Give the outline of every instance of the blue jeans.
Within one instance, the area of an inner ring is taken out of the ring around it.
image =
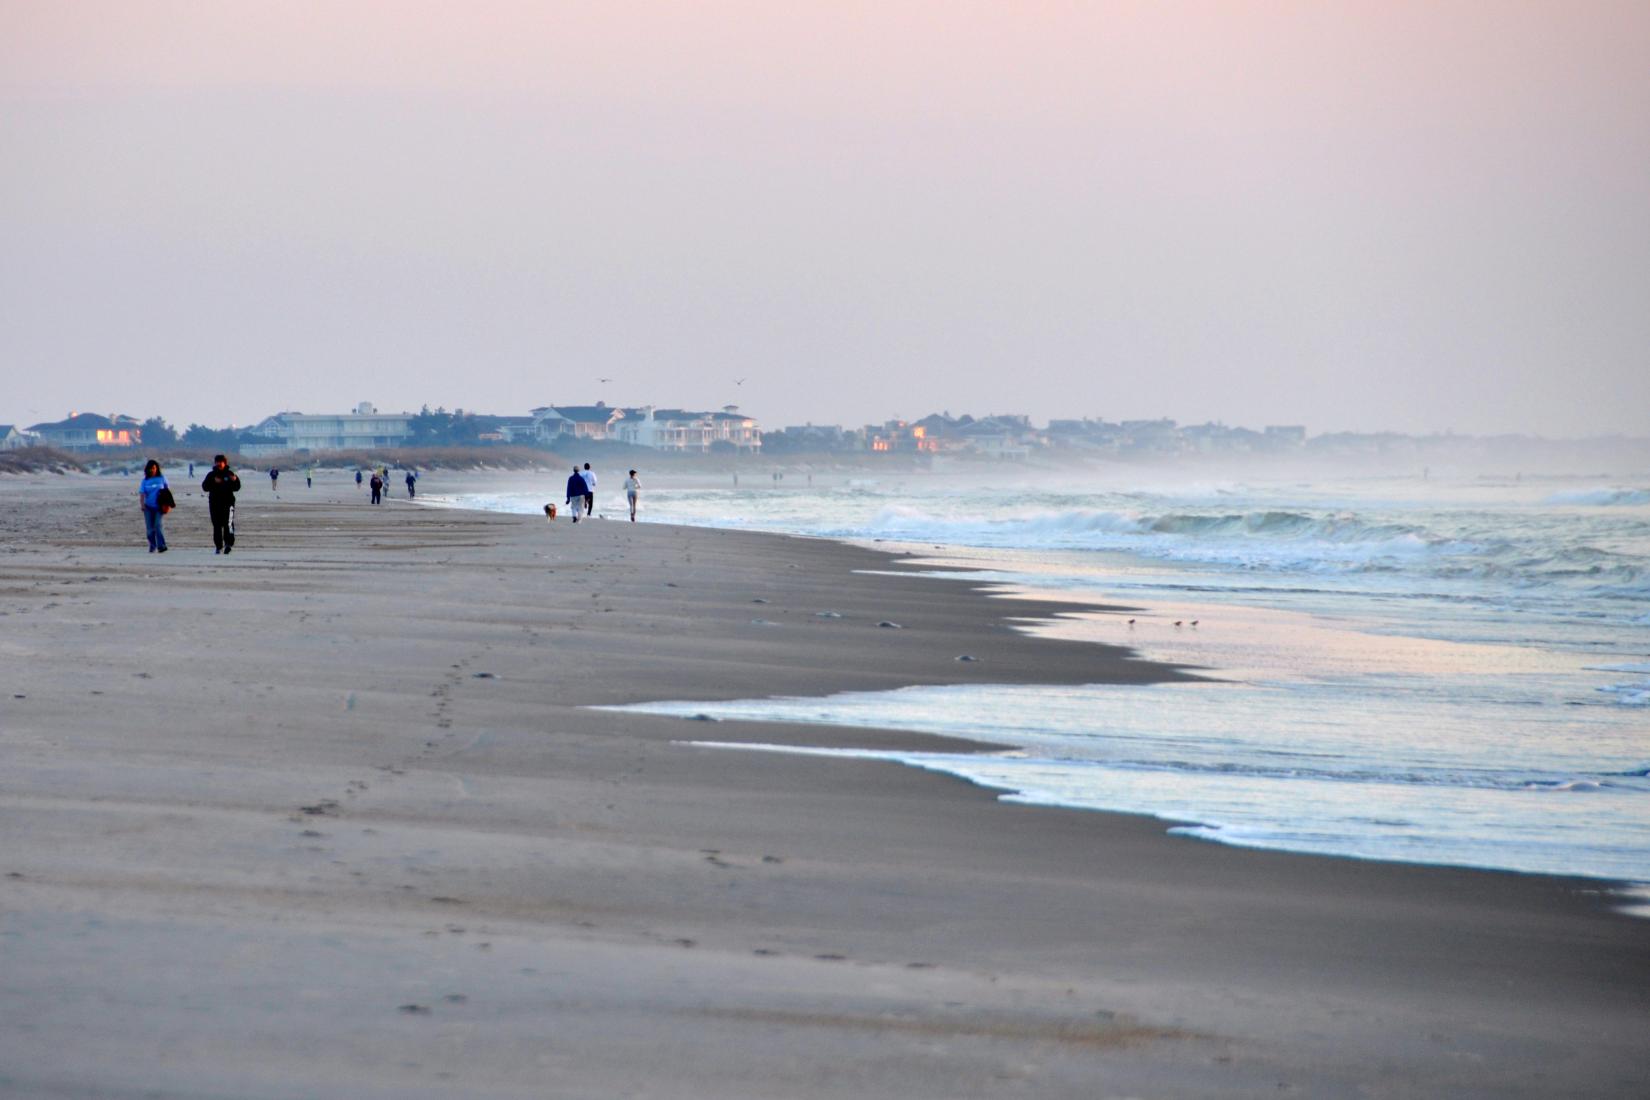
[[[162,515],[158,508],[143,506],[142,510],[144,515],[146,534],[150,551],[165,550],[166,544],[162,527]]]

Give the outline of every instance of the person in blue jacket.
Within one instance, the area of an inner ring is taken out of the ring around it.
[[[141,501],[149,552],[165,553],[167,548],[162,525],[162,493],[166,494],[166,502],[170,504],[170,489],[157,461],[150,459],[145,463],[144,476],[138,491]]]
[[[567,498],[566,502],[571,509],[573,524],[579,522],[581,512],[584,507],[587,490],[587,483],[578,466],[574,466],[573,471],[567,482]]]

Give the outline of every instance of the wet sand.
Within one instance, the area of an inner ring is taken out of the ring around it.
[[[549,521],[414,507],[397,495],[384,507],[326,471],[313,490],[247,475],[236,553],[215,558],[199,494],[181,493],[166,555],[148,555],[127,479],[46,476],[0,479],[0,1095],[13,1096],[690,1097],[1623,1096],[1640,1094],[1650,1070],[1650,922],[1619,915],[1596,882],[1251,852],[1174,838],[1154,819],[1008,805],[957,780],[888,764],[694,748],[686,739],[934,747],[947,742],[907,734],[672,719],[584,709],[590,703],[814,693],[920,683],[1160,681],[1186,674],[1105,647],[1027,636],[1006,620],[1069,611],[910,575],[888,556],[835,543],[644,524]]]

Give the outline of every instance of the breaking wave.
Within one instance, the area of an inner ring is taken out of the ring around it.
[[[1165,561],[1197,563],[1268,572],[1322,574],[1409,574],[1448,580],[1501,582],[1516,587],[1547,585],[1585,588],[1598,595],[1639,598],[1650,584],[1650,563],[1638,556],[1556,538],[1551,531],[1532,532],[1522,539],[1505,530],[1477,533],[1441,532],[1411,523],[1369,520],[1353,512],[1315,513],[1296,510],[1155,513],[1097,509],[1071,509],[1012,516],[947,515],[903,506],[888,506],[874,514],[862,529],[841,534],[1007,548],[1123,551]]]

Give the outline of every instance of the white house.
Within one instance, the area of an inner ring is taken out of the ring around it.
[[[717,443],[725,443],[742,451],[754,452],[761,449],[761,433],[756,421],[738,412],[736,406],[727,406],[720,412],[701,412],[645,406],[638,409],[626,410],[626,416],[615,426],[614,437],[623,442],[656,450],[699,453],[708,451]]]
[[[373,449],[404,445],[410,436],[413,413],[379,413],[371,403],[362,402],[353,413],[320,415],[284,412],[265,419],[249,431],[272,441],[267,447],[278,446],[289,451],[325,452],[358,449]]]
[[[37,442],[37,437],[19,430],[15,425],[7,424],[0,424],[0,450],[12,450],[30,446]]]

